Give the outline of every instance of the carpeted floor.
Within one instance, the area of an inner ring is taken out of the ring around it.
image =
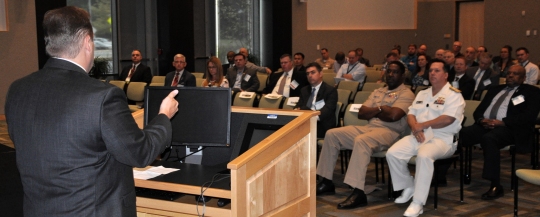
[[[501,181],[505,191],[505,196],[493,201],[485,201],[480,199],[480,195],[487,190],[489,182],[481,178],[483,158],[481,150],[473,150],[473,172],[471,185],[464,185],[464,202],[459,202],[459,169],[450,169],[447,175],[448,187],[439,188],[439,203],[437,211],[433,207],[433,190],[430,192],[427,203],[424,207],[424,216],[513,216],[513,193],[510,189],[510,175],[511,159],[508,152],[501,152]],[[341,174],[341,169],[338,161],[334,173],[334,182],[336,186],[336,195],[317,197],[317,216],[322,217],[375,216],[401,216],[409,204],[394,204],[387,196],[387,184],[375,183],[375,168],[374,163],[370,164],[367,173],[366,184],[375,186],[381,189],[368,195],[368,206],[350,210],[337,210],[336,205],[341,202],[349,195],[350,191],[343,181],[344,175]],[[22,216],[22,200],[23,194],[18,171],[15,162],[15,152],[13,148],[13,144],[9,138],[5,121],[0,119],[0,216]],[[519,185],[519,216],[540,216],[540,186],[533,185],[520,180]],[[516,158],[516,168],[530,168],[530,154],[518,154]],[[414,166],[410,166],[410,170],[414,172]]]

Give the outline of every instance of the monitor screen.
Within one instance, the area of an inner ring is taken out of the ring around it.
[[[208,88],[186,87],[163,87],[151,86],[146,88],[145,95],[145,104],[144,125],[146,126],[154,117],[158,115],[162,100],[174,89],[178,89],[180,93],[174,98],[179,102],[178,111],[171,120],[173,132],[172,139],[172,145],[209,146],[229,146],[230,142],[231,99],[231,90],[228,88]]]

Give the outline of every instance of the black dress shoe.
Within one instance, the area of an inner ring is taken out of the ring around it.
[[[500,197],[504,196],[504,192],[502,186],[497,186],[499,187],[491,187],[487,192],[482,195],[482,199],[485,200],[491,200],[496,199]]]
[[[353,191],[346,200],[341,203],[337,204],[337,209],[352,209],[365,206],[367,205],[367,197],[364,192],[365,191],[355,188]]]
[[[316,194],[317,196],[326,195],[334,195],[335,193],[335,187],[332,181],[328,179],[324,178],[322,178],[322,179],[318,184],[317,182],[316,190]]]

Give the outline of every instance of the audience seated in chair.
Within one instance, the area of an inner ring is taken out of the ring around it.
[[[283,54],[280,59],[280,64],[283,71],[281,72],[272,72],[268,78],[268,82],[266,87],[262,92],[266,94],[270,94],[281,95],[285,97],[296,97],[300,96],[300,92],[303,87],[309,85],[308,80],[305,71],[299,71],[295,66],[294,68],[290,54]]]
[[[228,88],[229,86],[228,80],[224,77],[223,72],[223,67],[219,67],[221,64],[220,60],[216,57],[212,56],[207,63],[207,69],[206,73],[205,78],[202,83],[202,87],[221,87]]]
[[[481,196],[482,199],[487,200],[496,199],[504,195],[503,188],[500,183],[500,149],[511,144],[515,144],[515,148],[517,152],[527,152],[531,151],[532,138],[534,131],[535,121],[540,109],[540,90],[536,87],[524,83],[525,79],[525,68],[519,65],[514,65],[509,68],[506,79],[506,84],[491,88],[474,112],[475,124],[462,129],[460,133],[460,138],[464,146],[469,146],[480,143],[484,156],[484,164],[482,177],[490,181],[491,183],[488,191]]]
[[[457,89],[451,86],[447,81],[448,73],[448,69],[441,60],[434,60],[430,67],[429,76],[431,87],[418,93],[411,106],[408,113],[407,120],[412,132],[412,135],[407,136],[398,141],[388,150],[386,155],[394,189],[403,191],[400,197],[396,198],[395,203],[407,203],[412,197],[413,200],[405,212],[403,216],[417,216],[423,213],[423,207],[425,204],[428,196],[430,183],[433,175],[435,160],[447,158],[453,155],[457,147],[454,137],[460,130],[465,104],[463,98]],[[407,166],[409,159],[416,154],[416,172],[414,178],[411,176]]]
[[[334,169],[339,152],[343,149],[347,149],[352,150],[350,165],[355,165],[348,168],[344,182],[355,189],[348,198],[337,206],[338,209],[350,209],[367,205],[368,201],[364,191],[365,179],[367,167],[370,161],[370,157],[373,153],[383,151],[393,144],[407,125],[405,116],[414,98],[414,94],[408,88],[403,85],[403,75],[405,71],[405,67],[400,61],[394,61],[389,64],[388,69],[385,74],[388,86],[373,91],[369,97],[363,104],[358,113],[358,118],[361,119],[369,120],[369,124],[362,126],[348,126],[329,130],[326,134],[317,169],[317,174],[321,176],[322,180],[317,184],[317,195],[331,194],[335,194],[335,188],[332,181]]]
[[[185,56],[181,54],[176,54],[172,63],[172,64],[175,68],[175,71],[170,72],[166,75],[165,80],[164,86],[185,87],[195,87],[196,85],[196,80],[195,76],[185,69],[186,65],[187,65]]]

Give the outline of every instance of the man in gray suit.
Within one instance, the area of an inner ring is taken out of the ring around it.
[[[253,92],[257,91],[259,87],[260,83],[255,70],[246,67],[247,60],[245,55],[238,53],[234,56],[234,61],[235,65],[233,68],[229,68],[226,77],[227,81],[228,80],[233,91],[240,92],[240,91]]]
[[[467,69],[466,74],[475,80],[475,87],[473,93],[472,100],[481,100],[481,96],[483,91],[495,86],[499,86],[499,74],[490,68],[492,62],[491,58],[488,53],[484,53],[479,56],[479,67],[471,67]]]
[[[23,210],[25,216],[136,216],[135,192],[132,167],[147,167],[171,142],[172,132],[170,118],[178,111],[178,102],[174,99],[177,89],[163,100],[159,113],[143,130],[139,129],[130,112],[122,89],[89,77],[88,73],[92,67],[94,56],[93,32],[88,13],[80,8],[70,6],[46,12],[43,22],[46,50],[51,57],[42,69],[12,83],[7,95],[5,111],[9,134],[15,145],[17,164],[20,173],[24,194]]]

